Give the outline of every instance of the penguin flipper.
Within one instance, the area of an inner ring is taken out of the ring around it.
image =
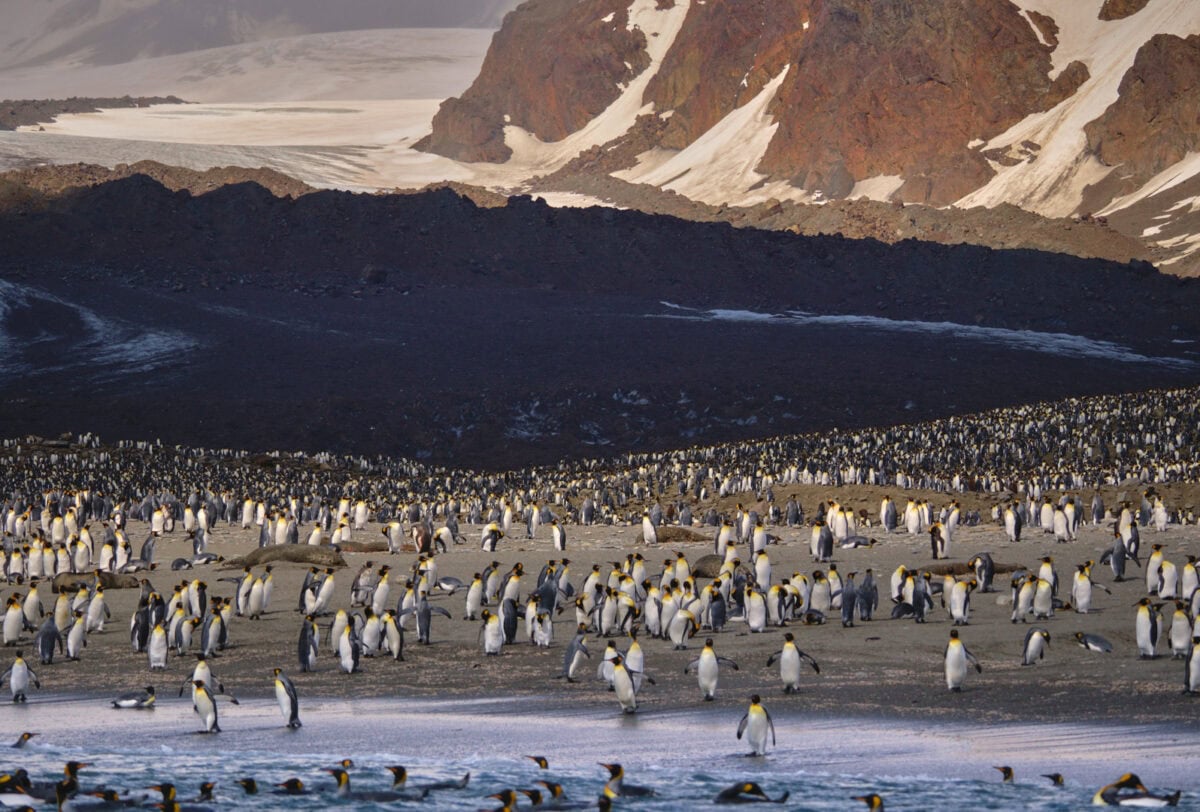
[[[747,713],[740,720],[737,731],[737,738],[739,741],[742,737],[748,724],[749,714]]]

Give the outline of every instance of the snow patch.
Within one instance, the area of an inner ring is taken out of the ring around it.
[[[653,112],[653,105],[642,103],[646,88],[659,69],[665,56],[675,41],[690,8],[690,0],[677,0],[671,8],[659,9],[656,0],[634,0],[629,7],[627,29],[640,29],[645,36],[650,65],[630,81],[619,97],[581,129],[556,142],[544,142],[531,133],[515,125],[504,127],[505,142],[514,154],[504,166],[510,171],[521,170],[525,177],[556,171],[586,149],[604,144],[621,136],[631,128],[639,114]]]
[[[615,17],[615,12],[611,12],[600,20],[603,23],[612,23]]]
[[[1104,178],[1112,170],[1086,154],[1085,124],[1099,117],[1117,98],[1120,80],[1132,65],[1138,49],[1155,34],[1168,33],[1183,36],[1200,32],[1200,4],[1190,0],[1159,0],[1127,19],[1107,22],[1098,20],[1098,2],[1063,3],[1058,0],[1012,0],[1024,12],[1037,11],[1053,18],[1059,26],[1058,45],[1052,53],[1052,79],[1074,60],[1082,61],[1089,68],[1090,78],[1070,97],[1051,110],[1031,115],[988,142],[988,149],[1006,149],[1027,139],[1043,146],[1036,161],[1008,167],[992,164],[997,173],[988,184],[954,203],[958,207],[987,206],[1011,203],[1051,217],[1067,216],[1078,207],[1085,187]]]
[[[888,201],[892,195],[903,185],[904,181],[903,177],[898,175],[879,175],[856,182],[848,197],[852,199],[864,198],[877,201]]]
[[[1099,215],[1107,215],[1135,204],[1145,199],[1166,191],[1190,179],[1200,172],[1200,153],[1192,152],[1179,161],[1156,175],[1140,188],[1132,193],[1115,199],[1100,211]],[[1192,203],[1197,198],[1190,198],[1174,205],[1169,211],[1174,211]]]
[[[783,182],[765,183],[766,177],[755,170],[779,126],[766,110],[790,69],[788,65],[749,102],[728,114],[690,145],[679,151],[656,149],[639,156],[639,163],[631,169],[614,172],[613,176],[629,182],[653,185],[674,191],[691,199],[716,205],[728,202],[750,205],[773,198],[802,199],[805,193]]]

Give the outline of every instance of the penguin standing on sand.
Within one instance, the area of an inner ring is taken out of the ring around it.
[[[590,654],[586,646],[586,636],[587,628],[585,624],[581,623],[577,625],[577,632],[564,653],[563,670],[560,676],[570,682],[575,682],[578,673],[583,664],[583,658],[590,658]]]
[[[685,674],[694,668],[697,673],[699,686],[703,694],[705,701],[712,701],[715,697],[720,665],[730,666],[734,671],[739,670],[737,663],[730,659],[715,655],[712,638],[707,638],[703,650],[699,656],[692,659],[684,669]]]
[[[1140,659],[1153,659],[1157,657],[1157,649],[1159,634],[1159,614],[1158,607],[1150,602],[1150,598],[1143,598],[1136,604],[1137,610],[1135,624],[1136,642],[1138,647]]]
[[[1044,658],[1045,650],[1049,646],[1050,634],[1046,629],[1038,627],[1028,629],[1024,639],[1022,665],[1027,666],[1034,665],[1040,660]]]
[[[944,655],[945,675],[948,689],[954,692],[960,692],[967,672],[968,664],[973,665],[978,673],[982,672],[981,666],[976,658],[965,646],[960,639],[957,628],[950,631],[950,637]]]
[[[287,728],[296,729],[302,726],[299,717],[299,705],[298,694],[293,682],[283,672],[281,668],[273,668],[275,694],[281,713],[287,721]]]
[[[637,707],[636,692],[633,673],[626,667],[623,657],[616,655],[612,661],[613,674],[612,683],[619,704],[623,712],[627,714],[636,713]]]
[[[1185,663],[1184,690],[1185,695],[1195,696],[1200,694],[1200,636],[1193,636],[1190,649]]]
[[[301,629],[298,646],[298,655],[299,665],[302,672],[309,672],[315,670],[319,642],[316,619],[312,614],[305,616]]]
[[[18,651],[12,664],[0,677],[0,682],[8,679],[13,703],[26,703],[26,693],[31,682],[35,688],[41,689],[41,686],[36,674],[27,664],[23,658],[23,652]]]
[[[741,719],[737,731],[737,737],[740,741],[745,734],[751,749],[751,755],[758,756],[765,755],[767,747],[767,738],[769,733],[772,746],[776,744],[775,731],[772,719],[767,711],[761,704],[760,696],[756,694],[751,697],[751,703],[747,712]]]
[[[797,648],[794,642],[794,634],[785,632],[785,641],[782,649],[770,656],[767,662],[768,667],[772,666],[777,660],[780,664],[780,676],[783,683],[785,693],[790,693],[800,690],[800,681],[801,663],[806,662],[812,667],[815,673],[820,673],[819,666],[814,659]]]
[[[995,571],[995,565],[989,553],[984,552],[973,556],[968,562],[968,566],[974,569],[977,581],[980,585],[979,590],[982,593],[987,593],[993,591],[992,587]]]

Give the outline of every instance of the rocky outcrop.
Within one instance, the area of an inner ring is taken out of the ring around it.
[[[1045,14],[1027,18],[1008,0],[955,3],[927,0],[885,3],[863,0],[711,0],[695,2],[642,97],[666,122],[648,146],[644,124],[632,135],[639,147],[686,148],[732,111],[747,103],[787,67],[789,71],[769,110],[779,126],[757,171],[831,199],[848,195],[858,181],[881,175],[901,175],[906,179],[894,199],[940,205],[954,201],[986,182],[994,173],[987,159],[967,144],[996,135],[1029,114],[1049,108],[1071,94],[1088,76],[1081,62],[1051,80],[1051,54],[1057,35],[1057,24]],[[444,102],[422,147],[456,159],[502,161],[512,154],[504,142],[504,123],[518,124],[545,140],[558,140],[578,129],[615,99],[623,84],[647,66],[642,34],[627,29],[628,0],[534,0],[511,14],[493,42],[479,78],[462,97]],[[614,158],[593,155],[586,159],[609,170]]]
[[[433,133],[417,146],[463,161],[504,162],[512,153],[504,143],[503,126],[510,123],[526,129],[546,142],[559,140],[584,125],[618,97],[621,87],[649,65],[644,34],[636,28],[629,29],[627,0],[530,0],[508,15],[493,40],[476,82],[460,97],[445,101],[433,121]]]
[[[903,201],[944,205],[983,185],[993,173],[984,156],[966,146],[975,138],[987,139],[1048,104],[1052,90],[1050,52],[1015,6],[1005,2],[949,3],[927,0],[883,4],[862,0],[814,2],[810,30],[770,110],[780,125],[758,170],[832,197],[846,196],[856,181],[880,175],[902,175],[906,180],[894,197]]]
[[[65,99],[11,100],[0,101],[0,130],[14,130],[22,126],[29,126],[54,122],[59,115],[97,112],[102,109],[114,109],[186,103],[176,96],[158,97],[131,97],[127,95],[119,98],[84,98],[74,97]]]
[[[1097,119],[1085,127],[1089,149],[1104,165],[1121,166],[1123,192],[1136,189],[1152,176],[1183,159],[1188,153],[1200,150],[1200,35],[1183,38],[1164,34],[1153,37],[1139,49],[1134,63],[1121,80],[1118,99]]]
[[[1111,21],[1126,18],[1140,11],[1148,5],[1149,0],[1105,0],[1100,10],[1098,18],[1104,21]]]
[[[673,47],[647,89],[644,100],[653,102],[657,111],[671,111],[659,145],[672,149],[680,149],[693,142],[730,112],[750,100],[791,61],[805,36],[804,25],[809,16],[810,0],[711,0],[703,5],[693,4]]]

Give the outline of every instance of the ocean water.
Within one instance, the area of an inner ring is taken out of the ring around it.
[[[67,759],[91,763],[81,775],[81,786],[139,790],[166,780],[178,785],[181,800],[195,796],[200,782],[216,781],[216,807],[261,810],[323,809],[336,804],[360,809],[395,808],[402,805],[340,801],[326,769],[352,757],[352,790],[390,789],[389,764],[407,766],[410,786],[472,774],[466,789],[438,791],[421,804],[424,809],[475,810],[500,806],[487,796],[507,788],[534,788],[538,778],[560,782],[573,801],[595,799],[608,775],[599,762],[622,762],[628,783],[654,788],[655,797],[621,799],[621,809],[674,810],[710,806],[717,792],[736,781],[757,781],[773,799],[789,792],[784,808],[821,810],[866,808],[851,797],[874,792],[884,797],[888,809],[1002,809],[1069,810],[1088,806],[1095,789],[1126,771],[1137,772],[1152,791],[1185,790],[1180,808],[1200,808],[1200,778],[1195,769],[1200,753],[1200,732],[1193,726],[984,725],[962,722],[829,719],[791,713],[774,717],[778,744],[764,757],[748,757],[735,732],[740,712],[717,710],[620,714],[617,710],[564,708],[537,697],[518,700],[302,700],[303,729],[287,731],[272,699],[245,699],[239,707],[221,703],[221,734],[203,735],[187,700],[163,699],[155,711],[116,711],[104,700],[41,696],[25,707],[0,707],[0,733],[15,739],[21,730],[39,731],[35,746],[4,752],[4,768],[26,767],[36,780],[55,780]],[[297,776],[312,793],[304,796],[274,796],[272,785]],[[254,776],[261,794],[248,797],[235,781]],[[1056,790],[1038,773],[1063,772],[1067,785]],[[1017,783],[1003,785],[995,765],[1013,766]],[[542,772],[526,755],[545,755],[551,767]]]

